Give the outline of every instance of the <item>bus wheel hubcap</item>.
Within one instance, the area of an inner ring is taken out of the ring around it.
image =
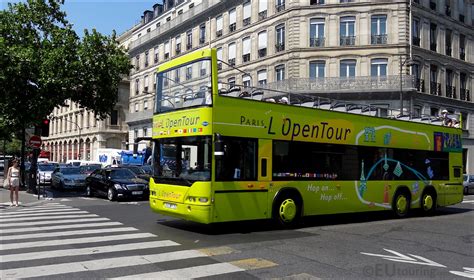
[[[296,207],[297,209],[295,202],[291,199],[286,199],[281,203],[279,212],[281,219],[285,222],[290,222],[295,218],[296,214]]]
[[[423,200],[424,209],[427,210],[428,210],[432,209],[433,205],[433,200],[432,196],[428,194],[428,195],[425,196]]]
[[[407,204],[407,200],[405,196],[401,195],[397,200],[397,209],[399,213],[404,213],[406,212]]]

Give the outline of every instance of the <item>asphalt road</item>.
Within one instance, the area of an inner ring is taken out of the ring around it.
[[[152,279],[201,277],[211,279],[274,279],[328,279],[474,279],[474,196],[466,196],[463,203],[440,209],[434,217],[424,217],[415,213],[406,219],[395,219],[388,213],[379,213],[319,216],[305,219],[303,225],[296,229],[280,229],[268,221],[229,223],[207,226],[161,216],[151,212],[147,201],[113,202],[98,198],[85,198],[76,193],[50,193],[54,198],[35,205],[0,210],[1,254],[1,278],[73,279],[110,278],[127,276]]]

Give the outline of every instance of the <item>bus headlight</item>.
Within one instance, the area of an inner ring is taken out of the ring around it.
[[[196,201],[196,197],[189,196],[188,199],[189,202],[195,202]]]
[[[203,203],[207,203],[208,202],[208,198],[206,197],[200,197],[199,200],[199,202]]]

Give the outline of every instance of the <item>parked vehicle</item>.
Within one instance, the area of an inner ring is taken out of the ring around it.
[[[86,196],[92,196],[96,195],[101,196],[106,196],[111,201],[124,198],[133,198],[137,197],[144,198],[148,198],[149,193],[148,182],[135,176],[135,174],[128,169],[124,168],[115,168],[105,168],[94,171],[91,175],[86,178]]]
[[[56,167],[56,165],[54,164],[49,163],[45,164],[38,164],[37,167],[38,167],[37,174],[37,185],[47,185],[51,183],[51,176]]]
[[[57,167],[52,174],[51,183],[52,188],[64,189],[85,188],[85,179],[87,176],[87,174],[81,173],[80,167]]]
[[[89,175],[96,170],[101,169],[102,165],[100,164],[90,164],[88,165],[83,165],[79,167],[82,174]]]
[[[465,174],[463,177],[463,182],[464,194],[466,195],[470,194],[474,194],[474,175]]]
[[[148,182],[151,176],[151,175],[146,173],[145,170],[141,167],[143,166],[129,165],[118,165],[120,166],[115,166],[118,167],[125,168],[133,172],[137,177],[142,179]],[[111,167],[110,165],[109,167]]]

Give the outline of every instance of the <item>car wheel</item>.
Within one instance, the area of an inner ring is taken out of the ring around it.
[[[107,193],[107,197],[109,201],[114,201],[116,198],[116,191],[111,187],[110,186]]]
[[[92,197],[93,195],[92,188],[91,190],[90,186],[86,186],[85,196],[86,195],[88,197]]]

